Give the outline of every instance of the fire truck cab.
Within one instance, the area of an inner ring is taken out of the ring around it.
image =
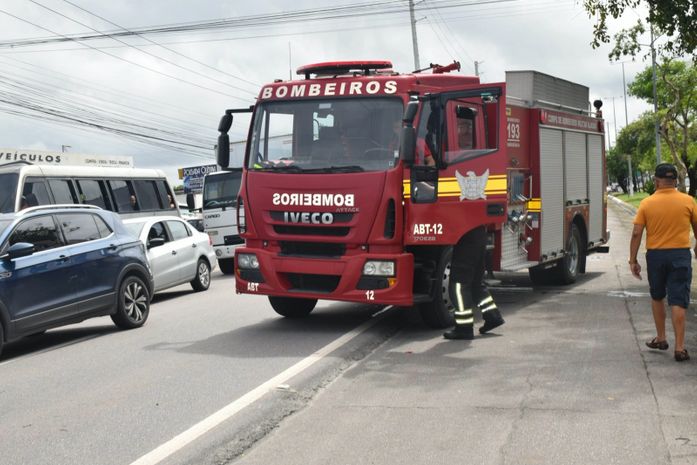
[[[489,232],[493,270],[517,270],[528,268],[535,283],[556,275],[571,283],[585,268],[585,256],[608,242],[605,224],[603,121],[587,115],[587,89],[585,102],[552,102],[538,97],[540,73],[530,72],[509,75],[523,95],[506,103],[506,83],[482,84],[478,78],[450,73],[460,65],[432,66],[430,73],[395,73],[389,61],[315,63],[297,69],[303,79],[270,83],[262,88],[253,111],[238,202],[238,226],[245,245],[235,249],[236,292],[266,295],[277,313],[290,317],[308,316],[319,299],[411,306],[417,304],[426,323],[436,328],[453,324],[447,289],[452,245],[473,228],[484,224]],[[219,164],[226,166],[227,133],[235,110],[228,110],[220,123]],[[557,91],[579,86],[549,77],[562,85]]]

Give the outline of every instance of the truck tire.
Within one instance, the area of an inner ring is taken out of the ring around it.
[[[534,267],[529,269],[529,277],[534,285],[543,285],[570,284],[574,283],[581,268],[581,263],[583,251],[582,246],[581,234],[576,224],[571,224],[569,232],[569,237],[565,249],[566,254],[563,258],[557,261],[555,265],[546,267],[540,266]]]
[[[419,304],[418,309],[425,324],[430,327],[436,329],[443,329],[454,325],[454,308],[451,303],[448,290],[449,284],[452,254],[452,247],[447,247],[442,250],[438,259],[434,284],[434,289],[432,289],[432,301]]]
[[[292,297],[277,297],[269,296],[269,301],[274,310],[280,315],[290,318],[300,318],[305,317],[310,314],[315,307],[318,299],[290,298]]]
[[[234,259],[232,258],[228,258],[224,259],[218,259],[218,264],[220,269],[222,273],[227,275],[232,274],[234,274]]]
[[[554,284],[555,275],[557,272],[557,267],[555,266],[546,269],[542,266],[538,266],[529,268],[528,273],[529,273],[529,277],[533,284],[537,286]]]
[[[569,235],[565,249],[566,253],[564,257],[558,262],[557,274],[563,284],[571,284],[575,282],[580,271],[583,251],[583,247],[581,239],[581,234],[578,228],[574,223],[570,225]]]

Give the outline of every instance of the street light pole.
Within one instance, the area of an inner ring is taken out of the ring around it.
[[[625,70],[624,66],[625,62],[621,62],[622,66],[623,84],[624,103],[625,111],[625,127],[628,126],[628,121],[627,102],[626,86],[625,75]]]
[[[657,165],[661,163],[661,155],[660,130],[658,116],[656,81],[656,54],[654,45],[653,26],[650,24],[650,41],[652,65],[652,76],[653,98],[655,122],[654,124],[655,128],[656,150],[656,157]]]
[[[420,64],[419,57],[417,36],[415,15],[414,8],[414,0],[409,0],[409,5],[411,24],[414,60],[415,70],[421,69]]]

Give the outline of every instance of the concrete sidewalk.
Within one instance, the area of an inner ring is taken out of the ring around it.
[[[443,340],[440,331],[427,330],[416,319],[408,321],[399,333],[342,374],[299,412],[283,420],[277,428],[235,460],[235,464],[355,465],[360,464],[545,464],[556,465],[629,464],[697,464],[697,317],[693,306],[688,311],[687,347],[694,359],[680,364],[673,360],[673,337],[669,331],[670,350],[664,352],[648,350],[643,343],[654,335],[647,282],[633,279],[626,264],[632,215],[611,202],[608,222],[612,232],[611,253],[589,256],[588,271],[575,286],[532,289],[526,275],[507,278],[493,293],[508,323],[495,333],[469,342]]]

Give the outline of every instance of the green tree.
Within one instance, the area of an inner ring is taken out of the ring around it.
[[[695,154],[697,141],[695,137],[695,123],[697,119],[697,68],[694,64],[676,60],[665,60],[657,69],[657,87],[656,92],[658,107],[658,114],[654,116],[659,119],[661,135],[662,139],[668,147],[672,158],[672,162],[678,166],[680,185],[684,191],[684,182],[685,176],[689,177],[690,183],[689,194],[694,196],[697,191],[697,158]],[[653,103],[652,72],[650,66],[637,75],[634,81],[629,84],[629,94]]]
[[[660,48],[668,55],[682,56],[691,54],[697,56],[697,7],[694,0],[584,0],[583,5],[591,19],[595,20],[592,44],[593,48],[597,48],[603,43],[609,43],[608,24],[610,18],[617,19],[625,14],[634,15],[637,7],[644,6],[648,11],[647,17],[638,19],[634,26],[623,30],[615,36],[615,46],[610,55],[614,60],[624,55],[636,56],[640,49],[639,38],[646,30],[645,24],[652,24],[655,34],[665,36],[665,41]]]
[[[631,156],[632,170],[651,171],[655,165],[654,117],[652,112],[647,112],[621,130],[614,147],[608,152],[607,161],[608,174],[620,184],[626,193],[628,189],[626,177],[628,172],[627,158]],[[637,185],[636,180],[633,179],[634,185]]]

